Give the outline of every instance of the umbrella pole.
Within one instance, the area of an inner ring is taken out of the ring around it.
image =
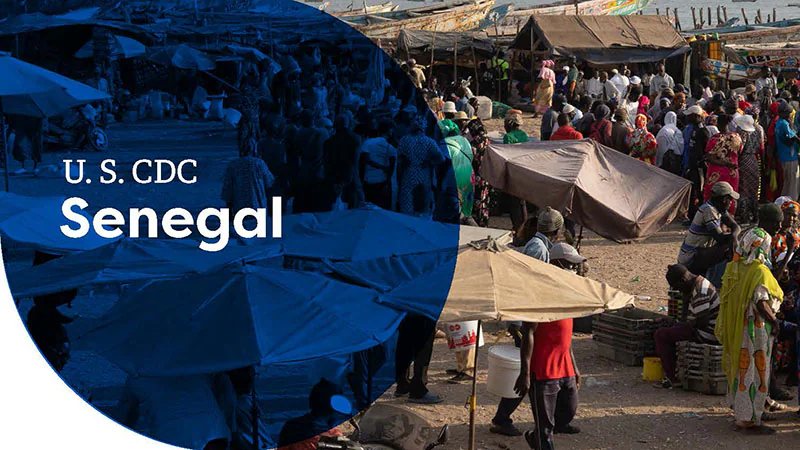
[[[581,241],[582,241],[584,228],[583,225],[580,225],[580,229],[578,238],[576,244],[576,250],[580,251]]]
[[[251,391],[251,408],[252,432],[253,450],[259,450],[259,412],[257,404],[257,398],[255,386],[255,383],[253,383],[253,387]]]
[[[2,127],[3,149],[3,156],[5,168],[4,175],[5,191],[9,193],[9,174],[10,168],[8,159],[8,135],[5,122],[5,115],[0,115],[0,127]]]
[[[481,321],[478,321],[478,329],[476,337],[473,373],[473,377],[471,395],[469,399],[470,418],[469,425],[469,450],[475,450],[475,444],[476,420],[477,400],[476,392],[478,365],[479,347],[481,332]]]

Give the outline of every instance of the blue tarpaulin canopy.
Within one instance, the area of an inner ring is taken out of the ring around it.
[[[336,281],[318,274],[248,266],[222,270],[214,273],[180,279],[151,282],[130,291],[103,317],[79,325],[74,341],[77,349],[91,349],[130,373],[152,376],[186,375],[219,372],[252,365],[291,362],[360,351],[377,345],[392,337],[404,314],[378,303],[377,291]]]
[[[207,252],[198,248],[198,242],[193,240],[123,239],[93,250],[70,255],[9,274],[9,282],[13,295],[17,297],[29,297],[49,294],[86,286],[162,279],[202,273],[238,261],[250,261],[279,258],[282,253],[280,245],[276,241],[268,240],[258,247],[229,246],[218,252]]]
[[[64,199],[59,197],[33,197],[14,194],[6,192],[0,192],[0,235],[4,239],[35,248],[49,253],[60,254],[93,249],[110,243],[115,240],[102,238],[91,229],[84,238],[73,239],[66,236],[60,231],[60,225],[64,223],[61,209]],[[90,217],[83,214],[89,222]]]

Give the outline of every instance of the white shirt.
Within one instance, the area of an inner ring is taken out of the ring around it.
[[[607,80],[604,84],[604,96],[605,100],[610,100],[615,98],[619,100],[621,96],[621,94],[619,90],[616,86],[611,80]]]
[[[603,97],[603,83],[597,78],[592,78],[586,81],[586,90],[588,95],[594,99],[599,99]]]
[[[663,158],[668,150],[679,156],[683,154],[684,144],[682,132],[676,127],[677,117],[674,112],[668,112],[665,117],[665,126],[661,128],[656,137],[657,142],[656,165],[657,167],[661,166]]]
[[[651,96],[661,93],[662,89],[667,88],[674,89],[675,85],[673,78],[668,74],[665,73],[664,75],[656,74],[652,79],[650,85],[649,91]]]
[[[758,92],[761,92],[762,88],[769,87],[775,95],[777,93],[775,80],[772,76],[765,78],[761,77],[756,80],[755,85]]]
[[[125,390],[118,406],[118,420],[125,421],[132,410],[139,410],[134,424],[130,424],[134,430],[151,438],[180,447],[202,450],[208,442],[219,439],[230,439],[231,433],[226,421],[226,416],[220,408],[214,390],[211,376],[199,375],[179,377],[129,377],[125,386]]]
[[[360,151],[360,155],[366,153],[370,155],[368,160],[382,166],[388,166],[390,157],[397,158],[397,150],[382,137],[366,139],[362,145]],[[386,172],[380,168],[367,164],[363,181],[368,184],[384,183],[387,179]]]
[[[627,92],[627,89],[630,83],[629,78],[621,74],[617,73],[610,80],[615,86],[620,93],[623,94]]]

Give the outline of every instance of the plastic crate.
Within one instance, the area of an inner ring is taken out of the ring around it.
[[[645,353],[655,351],[655,345],[653,341],[644,341],[630,340],[618,337],[597,331],[593,335],[593,339],[599,342],[629,351]]]
[[[597,317],[597,321],[601,323],[605,323],[621,329],[632,330],[642,330],[657,329],[659,323],[669,317],[662,314],[655,313],[638,308],[631,308],[622,310],[606,312],[602,313]]]
[[[668,290],[668,316],[676,320],[681,320],[683,317],[683,295],[680,291],[674,290]]]
[[[593,331],[602,333],[629,340],[652,340],[655,332],[658,328],[652,329],[649,328],[637,330],[633,330],[617,327],[611,324],[602,322],[596,320],[593,325]]]
[[[619,362],[627,366],[642,366],[644,357],[650,355],[645,355],[640,352],[634,352],[620,348],[597,341],[594,341],[598,349],[598,354],[602,357]]]
[[[715,395],[719,396],[727,394],[727,380],[723,374],[722,377],[713,377],[705,376],[699,377],[690,373],[684,382],[684,388],[691,391],[702,393],[708,395]]]

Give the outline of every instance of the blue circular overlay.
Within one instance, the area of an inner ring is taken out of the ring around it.
[[[163,0],[72,11],[51,10],[16,12],[0,28],[0,109],[3,119],[5,190],[0,195],[0,236],[8,281],[22,319],[43,356],[67,384],[93,406],[126,427],[163,442],[189,448],[254,448],[271,448],[303,441],[347,421],[398,382],[397,392],[421,395],[420,377],[409,379],[408,366],[432,336],[452,280],[459,237],[459,202],[447,149],[423,94],[409,75],[416,75],[347,24],[312,7],[289,1],[223,2]]]

